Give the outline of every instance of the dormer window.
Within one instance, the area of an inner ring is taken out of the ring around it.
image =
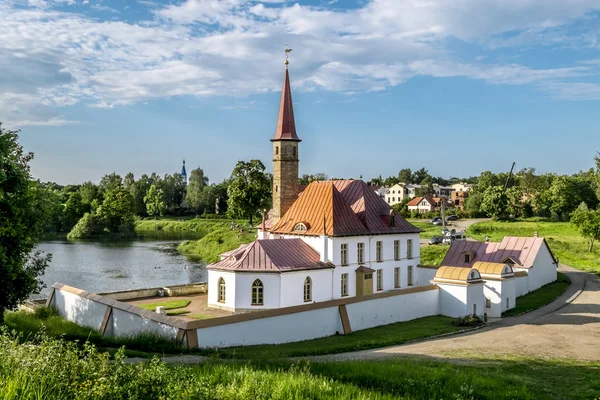
[[[471,255],[467,253],[468,254],[464,254],[464,262],[465,264],[469,264],[471,260]]]
[[[293,230],[296,232],[305,232],[309,229],[308,228],[307,224],[303,223],[304,222],[300,222],[295,225]]]
[[[514,266],[516,263],[512,258],[508,257],[502,261],[502,263],[507,264],[511,266]]]

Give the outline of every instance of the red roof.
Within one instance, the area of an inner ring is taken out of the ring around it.
[[[407,206],[418,206],[422,198],[423,197],[416,197],[412,199],[407,203]]]
[[[531,268],[540,249],[546,247],[550,253],[553,260],[555,259],[544,238],[538,237],[504,237],[502,242],[454,241],[448,251],[441,264],[445,266],[456,266],[471,267],[477,261],[502,263],[509,257],[518,264],[517,267],[524,268]],[[471,253],[470,263],[464,263],[464,253]]]
[[[297,136],[296,131],[293,107],[291,90],[290,86],[288,69],[286,67],[281,97],[279,115],[275,135],[270,141],[284,140],[301,141]]]
[[[327,268],[332,268],[330,264],[320,262],[320,258],[319,254],[301,239],[272,239],[270,240],[257,240],[249,244],[242,245],[236,250],[222,254],[223,259],[215,263],[209,265],[206,269],[219,270],[245,271],[260,272],[282,272],[294,270],[301,270]]]
[[[328,236],[343,236],[392,233],[417,233],[421,230],[413,226],[399,215],[362,180],[339,180],[337,181],[328,181],[312,182],[304,191],[277,224],[268,230],[275,233],[288,233],[304,235],[321,235],[325,232]],[[299,223],[303,223],[307,230],[294,230]],[[393,224],[390,224],[390,215],[393,219]]]

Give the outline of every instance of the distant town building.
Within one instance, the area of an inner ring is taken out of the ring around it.
[[[391,206],[396,204],[400,204],[404,199],[409,196],[409,193],[405,186],[401,184],[397,184],[393,186],[385,189],[385,201]]]

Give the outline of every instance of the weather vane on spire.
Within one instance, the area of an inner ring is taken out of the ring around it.
[[[288,58],[289,54],[292,50],[291,47],[290,49],[286,43],[285,56],[285,61],[286,69],[289,64],[289,62]]]

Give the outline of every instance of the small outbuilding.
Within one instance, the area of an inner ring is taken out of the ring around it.
[[[490,262],[474,262],[472,269],[479,271],[484,283],[485,311],[489,317],[499,318],[504,311],[515,307],[516,303],[516,282],[513,270],[511,266],[507,264]]]
[[[483,285],[484,283],[478,270],[469,268],[441,266],[438,270],[432,282],[438,286],[440,290],[440,314],[454,317],[459,317],[469,315],[474,315],[483,316],[485,308],[485,298],[483,294]]]

